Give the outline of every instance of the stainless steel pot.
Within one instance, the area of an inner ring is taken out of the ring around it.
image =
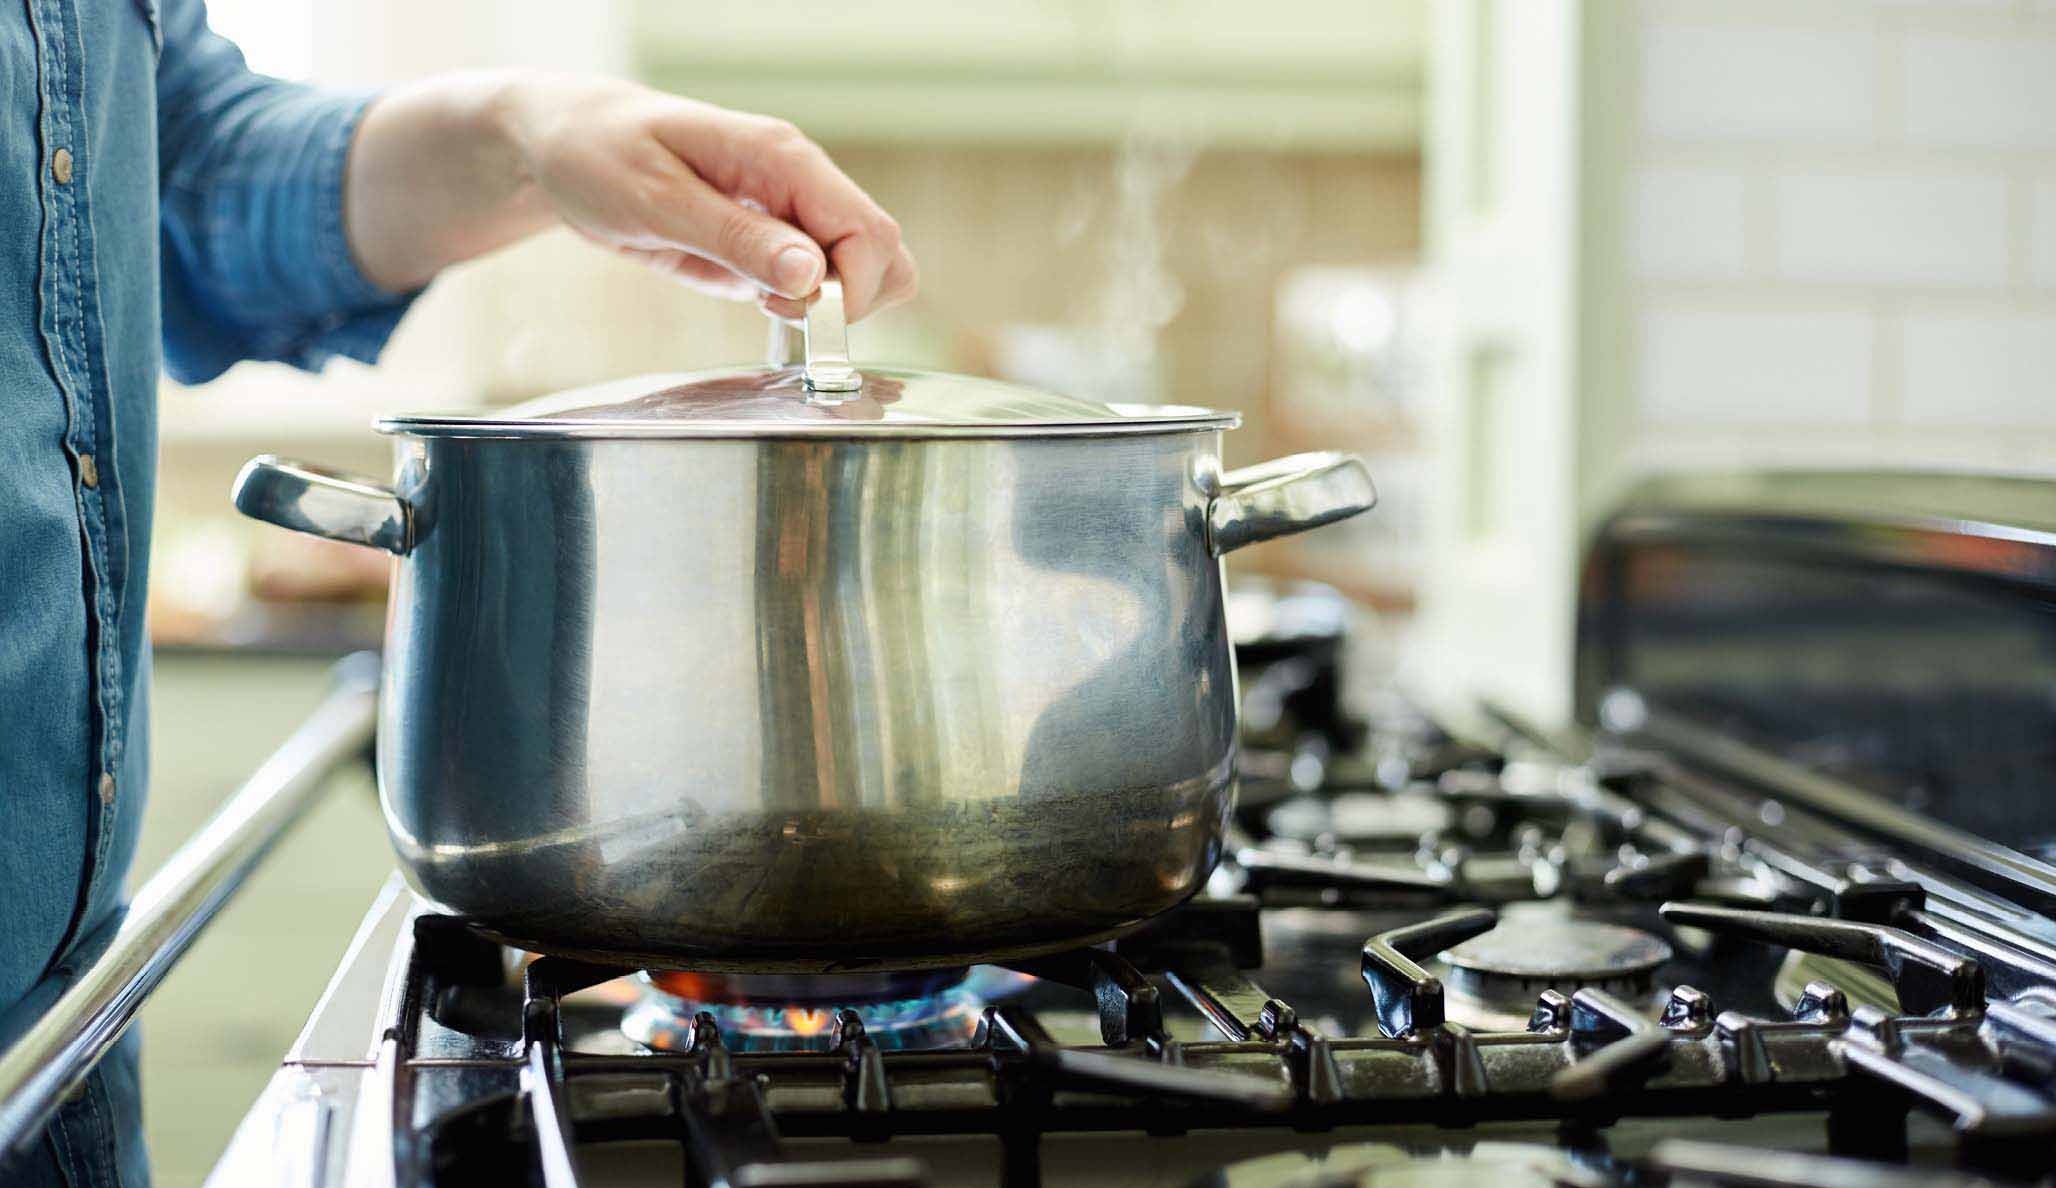
[[[1219,442],[1235,415],[1187,406],[1106,406],[969,377],[847,366],[836,293],[810,314],[808,364],[634,380],[547,398],[500,416],[398,416],[377,422],[398,444],[393,487],[262,456],[237,479],[236,507],[272,524],[395,552],[379,735],[381,803],[400,860],[418,891],[523,948],[682,969],[814,971],[928,967],[1059,949],[1116,935],[1193,894],[1216,861],[1232,792],[1236,699],[1218,557],[1234,548],[1364,511],[1376,498],[1360,460],[1316,453],[1222,474]]]

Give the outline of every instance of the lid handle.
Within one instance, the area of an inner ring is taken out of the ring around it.
[[[832,278],[822,281],[818,298],[808,306],[804,318],[793,322],[773,318],[769,354],[772,366],[801,365],[803,382],[811,396],[844,397],[861,389],[863,379],[850,360],[847,342],[847,324],[840,281]]]

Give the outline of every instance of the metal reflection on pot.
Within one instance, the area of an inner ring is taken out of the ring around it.
[[[417,891],[499,940],[527,950],[643,967],[816,972],[944,967],[1057,951],[1118,936],[1196,893],[1220,855],[1238,742],[1221,557],[1236,548],[1366,511],[1376,497],[1360,459],[1316,453],[1223,473],[1220,442],[1236,415],[1188,406],[1118,406],[969,377],[866,367],[857,398],[809,403],[803,371],[775,367],[644,378],[497,413],[384,417],[401,457],[395,487],[260,457],[240,476],[236,506],[258,519],[399,554],[389,614],[378,754],[381,804],[402,868]]]

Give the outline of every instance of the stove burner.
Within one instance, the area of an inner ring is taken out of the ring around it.
[[[1564,1151],[1544,1146],[1509,1142],[1486,1142],[1462,1152],[1438,1150],[1416,1152],[1395,1145],[1370,1143],[1342,1145],[1317,1153],[1287,1152],[1235,1162],[1199,1183],[1207,1188],[1399,1188],[1403,1186],[1462,1188],[1588,1188],[1610,1182],[1602,1172],[1583,1165]]]
[[[1009,971],[983,966],[970,970],[838,975],[736,975],[659,971],[642,975],[649,987],[623,1015],[620,1029],[630,1038],[653,1049],[679,1051],[691,1047],[693,1017],[702,1010],[712,1015],[725,1045],[737,1052],[827,1050],[833,1045],[837,1010],[846,1007],[855,1010],[869,1037],[882,1049],[959,1046],[972,1041],[987,1003],[1014,993],[1033,979]]]
[[[951,969],[830,974],[738,974],[654,969],[643,976],[650,984],[673,997],[701,1004],[758,1005],[827,1005],[833,1007],[933,996],[965,980],[970,970],[962,967]]]
[[[1614,993],[1632,1002],[1651,997],[1656,970],[1672,957],[1671,947],[1657,936],[1631,927],[1546,913],[1508,910],[1497,928],[1455,946],[1441,955],[1449,967],[1447,983],[1454,1008],[1466,1008],[1474,1025],[1512,1029],[1524,1025],[1541,991],[1551,988],[1567,994],[1588,986]]]
[[[1270,811],[1266,824],[1276,836],[1312,843],[1326,837],[1359,849],[1404,852],[1416,848],[1425,836],[1445,831],[1453,825],[1453,809],[1445,799],[1418,793],[1391,794],[1347,792],[1323,797],[1301,796],[1282,801]]]

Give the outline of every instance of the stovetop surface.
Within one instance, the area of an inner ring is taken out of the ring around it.
[[[2031,1180],[2056,1167],[2056,947],[2046,918],[1774,796],[1624,752],[1565,759],[1511,728],[1480,744],[1401,712],[1374,723],[1351,754],[1251,752],[1227,861],[1202,896],[1110,946],[973,971],[977,996],[942,1034],[907,1037],[863,1004],[760,1010],[785,1022],[770,1041],[733,1015],[661,994],[634,972],[509,953],[395,888],[374,911],[316,1019],[224,1160],[217,1182],[291,1158],[352,1183],[405,1186],[469,1183],[949,1184],[1628,1183],[1854,1183],[1909,1167],[1926,1176]],[[669,1051],[630,1038],[634,1013],[654,1014]]]
[[[1752,474],[1665,477],[1635,490],[1591,536],[1579,582],[1574,697],[1581,733],[1558,738],[1483,706],[1439,724],[1389,693],[1352,718],[1340,695],[1348,607],[1322,587],[1250,588],[1232,597],[1244,744],[1229,854],[1202,895],[1110,945],[973,972],[942,999],[770,1000],[617,970],[507,952],[391,884],[372,909],[320,1007],[222,1161],[214,1182],[407,1188],[476,1183],[851,1186],[1076,1183],[1139,1185],[1882,1185],[2048,1182],[2056,1165],[2056,803],[2046,796],[2056,664],[2056,542],[2045,483],[1958,476]]]

